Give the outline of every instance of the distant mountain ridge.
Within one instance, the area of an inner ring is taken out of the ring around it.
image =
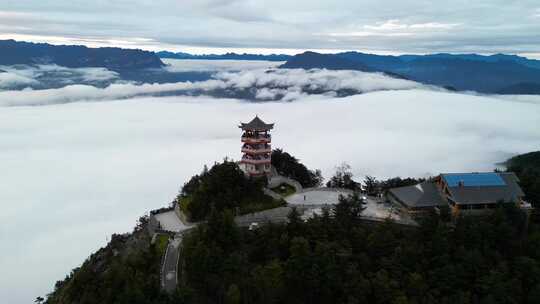
[[[127,49],[107,47],[108,48],[89,48],[85,46],[65,45],[54,45],[43,43],[37,43],[21,42],[13,40],[0,40],[0,65],[35,64],[54,64],[71,68],[98,67],[106,68],[113,71],[134,70],[152,68],[160,68],[166,66],[155,53],[136,49]]]
[[[375,71],[375,69],[369,67],[360,61],[355,61],[333,54],[322,54],[308,51],[292,57],[284,64],[279,67],[292,69],[293,68],[313,69],[315,68],[320,69],[325,68],[331,70],[357,70],[367,72]]]
[[[181,59],[211,60],[253,60],[276,61],[286,61],[292,57],[291,55],[279,54],[261,55],[263,54],[249,54],[245,53],[241,54],[234,53],[218,54],[213,54],[195,55],[187,53],[181,52],[177,52],[161,51],[156,53],[160,58]]]
[[[540,94],[540,61],[514,55],[497,54],[488,56],[473,54],[445,54],[385,56],[355,52],[345,52],[334,54],[322,54],[314,52],[306,52],[296,55],[273,54],[269,55],[228,53],[221,55],[212,54],[200,55],[162,51],[157,53],[138,49],[106,48],[89,48],[84,46],[54,45],[43,43],[20,42],[12,40],[0,40],[0,66],[52,64],[70,68],[100,67],[119,73],[124,80],[163,83],[189,80],[193,81],[210,79],[211,75],[198,72],[170,73],[161,68],[165,66],[160,58],[212,60],[249,60],[286,61],[280,68],[289,68],[343,70],[355,70],[367,72],[382,72],[390,76],[412,80],[422,83],[444,87],[451,90],[465,91],[469,90],[484,93],[507,94]],[[146,73],[140,73],[143,68]]]
[[[490,55],[466,54],[452,54],[444,53],[424,55],[402,55],[398,56],[384,55],[377,55],[351,51],[333,54],[323,54],[309,51],[292,56],[288,55],[266,55],[229,53],[221,55],[212,54],[204,55],[194,55],[187,53],[175,53],[164,51],[157,53],[160,58],[213,60],[252,60],[287,61],[280,68],[324,69],[335,70],[357,70],[367,72],[382,72],[393,77],[408,79],[422,83],[444,87],[451,90],[466,91],[474,91],[482,93],[507,94],[540,94],[540,60],[535,60],[515,55],[498,54]]]
[[[354,70],[383,72],[396,75],[422,83],[440,86],[461,91],[468,90],[484,93],[519,94],[538,94],[540,86],[540,61],[528,59],[520,56],[499,54],[488,56],[472,54],[459,55],[445,54],[418,55],[385,56],[353,52],[347,52],[335,54],[320,54],[312,52],[306,52],[292,57],[280,68],[301,68],[305,69],[322,68],[333,70],[349,69]]]

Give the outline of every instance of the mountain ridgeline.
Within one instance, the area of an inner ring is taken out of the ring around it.
[[[196,55],[183,52],[177,52],[161,51],[156,54],[161,58],[177,59],[208,60],[253,60],[276,61],[286,61],[293,56],[282,54],[271,54],[267,55],[257,54],[246,54],[248,53],[239,54],[230,52],[225,54],[210,54]]]
[[[22,42],[11,40],[2,40],[0,43],[0,65],[21,65],[44,64],[54,64],[70,68],[76,68],[97,67],[106,68],[113,71],[124,71],[145,69],[152,68],[160,68],[165,65],[156,54],[152,52],[135,49],[109,48],[89,48],[85,46],[63,45],[52,45],[44,43],[36,43]]]
[[[10,40],[0,40],[0,66],[31,66],[52,64],[69,68],[104,68],[118,73],[123,80],[145,83],[165,83],[208,80],[212,76],[210,72],[193,71],[171,72],[161,68],[166,66],[159,58],[211,60],[258,60],[284,62],[279,68],[300,69],[355,70],[366,72],[382,72],[392,77],[406,79],[459,91],[472,91],[495,94],[540,94],[540,61],[528,59],[520,56],[499,54],[488,56],[473,54],[452,55],[446,54],[385,56],[353,52],[346,52],[334,54],[323,54],[312,52],[306,52],[293,56],[281,54],[262,55],[258,54],[236,54],[236,53],[196,55],[185,53],[175,53],[164,51],[156,53],[137,49],[108,48],[91,48],[84,46],[53,45],[42,43],[33,43]],[[46,71],[33,83],[26,83],[20,87],[11,85],[10,89],[19,89],[27,87],[38,89],[62,87],[65,83],[56,79]],[[77,80],[73,82],[103,87],[111,83],[110,81],[86,82]],[[0,69],[0,73],[6,72]]]
[[[324,68],[330,70],[357,70],[367,72],[372,72],[377,70],[369,67],[360,61],[355,61],[333,54],[323,54],[312,52],[305,52],[305,53],[294,56],[288,60],[285,64],[281,65],[280,68],[292,68],[315,69],[320,69]]]
[[[368,72],[383,72],[395,76],[399,76],[422,83],[444,87],[454,90],[465,91],[476,91],[482,93],[513,94],[540,94],[540,61],[512,55],[497,54],[490,56],[483,56],[474,54],[466,55],[439,54],[423,55],[384,56],[354,52],[347,52],[335,54],[322,54],[311,52],[306,52],[292,57],[280,68],[300,68],[304,69],[323,68],[331,70],[356,70]]]

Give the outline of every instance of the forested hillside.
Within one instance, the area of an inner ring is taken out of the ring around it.
[[[143,217],[132,234],[113,235],[108,245],[90,256],[80,267],[76,268],[63,280],[56,282],[53,293],[49,294],[45,304],[70,304],[77,303],[81,304],[98,303],[172,303],[166,294],[161,294],[159,280],[160,263],[164,248],[159,246],[150,244],[150,238],[146,230],[147,218]]]
[[[540,228],[533,224],[526,226],[524,216],[518,209],[500,209],[487,219],[467,218],[458,220],[455,226],[442,221],[435,215],[426,219],[419,228],[405,228],[389,222],[374,225],[362,223],[358,217],[362,209],[356,200],[344,199],[333,210],[304,223],[295,212],[289,214],[290,222],[286,225],[268,225],[253,231],[236,227],[231,212],[213,213],[208,222],[184,239],[182,258],[180,265],[181,285],[176,294],[169,297],[159,293],[156,262],[155,248],[145,249],[125,258],[115,257],[113,253],[103,257],[98,253],[64,281],[59,283],[47,303],[380,303],[439,303],[443,304],[478,303],[524,303],[531,304],[540,302]],[[102,273],[96,271],[95,264],[101,265]]]
[[[334,218],[328,213],[304,223],[294,214],[290,216],[290,223],[285,226],[267,226],[253,232],[235,228],[229,216],[211,221],[185,240],[183,283],[179,291],[180,298],[187,303],[453,303],[540,303],[540,231],[538,226],[531,226],[525,231],[524,216],[516,209],[501,209],[487,219],[468,218],[459,220],[455,227],[433,217],[425,221],[420,229],[405,229],[394,224],[366,225],[357,220],[357,211],[350,205],[336,206]]]
[[[210,169],[206,168],[198,175],[193,176],[189,181],[184,184],[176,200],[180,207],[190,220],[195,221],[205,220],[210,214],[212,210],[221,212],[227,209],[242,214],[277,207],[284,203],[281,201],[277,201],[268,196],[263,193],[263,187],[267,179],[253,179],[247,178],[236,163],[225,159],[224,162],[215,164]]]
[[[520,180],[520,184],[526,195],[526,199],[533,204],[536,208],[540,208],[540,151],[533,152],[516,156],[507,161],[507,166],[508,170],[516,173]]]

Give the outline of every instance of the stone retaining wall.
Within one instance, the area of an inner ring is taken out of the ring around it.
[[[296,192],[301,192],[303,188],[300,183],[290,178],[283,176],[277,175],[271,177],[268,182],[268,188],[273,188],[277,187],[282,184],[287,184],[295,188]]]
[[[353,195],[354,191],[349,189],[343,188],[339,188],[321,187],[312,187],[310,188],[305,188],[300,191],[300,193],[304,192],[317,191],[339,192],[345,192]]]

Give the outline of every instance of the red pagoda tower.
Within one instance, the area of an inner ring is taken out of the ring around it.
[[[271,173],[271,136],[268,132],[273,129],[274,124],[268,124],[263,121],[257,116],[250,122],[248,123],[241,123],[239,127],[243,130],[241,141],[243,144],[241,151],[243,154],[241,161],[239,163],[241,169],[249,176],[263,176]]]

